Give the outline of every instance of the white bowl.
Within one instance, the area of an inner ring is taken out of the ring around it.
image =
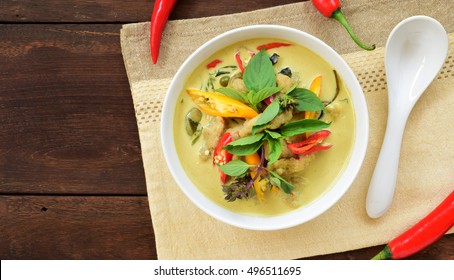
[[[299,30],[287,27],[272,25],[255,25],[232,30],[224,33],[208,41],[193,53],[182,65],[174,77],[166,94],[163,106],[161,125],[161,139],[166,162],[173,177],[181,189],[192,202],[208,214],[217,219],[228,224],[242,228],[256,230],[274,230],[287,228],[299,225],[313,219],[326,211],[342,197],[351,185],[361,167],[366,152],[369,128],[367,105],[362,90],[354,73],[340,55],[322,41],[315,37]],[[253,38],[272,38],[290,41],[302,45],[317,54],[328,62],[339,74],[350,91],[356,118],[355,136],[353,149],[349,163],[334,185],[313,202],[285,214],[269,217],[259,217],[236,213],[228,210],[214,203],[198,190],[186,174],[179,160],[175,147],[173,127],[175,110],[180,93],[184,90],[185,82],[195,68],[217,51],[237,42]]]

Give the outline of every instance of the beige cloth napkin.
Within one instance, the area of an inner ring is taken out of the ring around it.
[[[374,1],[346,1],[342,2],[344,13],[363,41],[376,43],[378,48],[373,52],[360,51],[336,21],[324,18],[307,2],[288,5],[245,13],[207,18],[173,21],[169,22],[165,30],[158,65],[152,65],[149,53],[149,23],[127,24],[121,29],[121,46],[133,99],[139,132],[151,214],[159,259],[291,259],[351,250],[385,243],[411,226],[428,213],[454,189],[454,82],[454,34],[450,34],[449,54],[443,69],[415,106],[407,125],[403,141],[396,192],[392,207],[382,218],[374,220],[368,217],[365,210],[365,199],[369,182],[377,159],[385,130],[387,111],[387,97],[384,64],[384,46],[389,33],[396,24],[408,16],[423,14],[434,17],[443,24],[448,32],[454,32],[454,20],[448,11],[452,8],[452,1],[417,0],[401,1],[388,0]],[[305,31],[322,39],[342,54],[357,76],[366,96],[370,117],[370,138],[365,162],[351,188],[341,200],[327,212],[314,220],[300,226],[278,231],[262,232],[246,230],[227,225],[212,218],[193,205],[180,190],[172,178],[166,166],[160,146],[160,113],[165,93],[173,75],[184,60],[198,47],[209,39],[227,30],[247,25],[264,23],[290,26]]]

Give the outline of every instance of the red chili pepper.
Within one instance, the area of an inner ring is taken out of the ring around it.
[[[431,212],[416,224],[405,232],[388,243],[384,249],[372,259],[374,260],[395,259],[401,259],[409,256],[425,248],[436,241],[447,232],[450,228],[454,226],[454,190]]]
[[[318,145],[323,142],[324,139],[328,137],[331,133],[329,130],[321,130],[311,135],[306,139],[300,142],[288,144],[288,147],[292,153],[300,155],[307,155],[318,151],[325,150],[326,150],[332,147],[332,145]]]
[[[151,56],[154,64],[156,64],[158,58],[162,33],[167,22],[169,16],[171,12],[177,1],[175,0],[159,0],[155,1],[151,19],[150,32],[150,44]]]
[[[221,63],[222,63],[222,60],[216,59],[212,61],[206,65],[206,68],[209,69],[214,68]]]
[[[235,54],[235,59],[238,65],[238,66],[242,73],[244,73],[245,68],[244,67],[242,60],[241,61],[240,51],[237,51]]]
[[[217,145],[214,150],[213,157],[213,164],[218,164],[222,165],[227,163],[231,161],[234,155],[230,153],[226,150],[222,148],[231,142],[232,142],[232,136],[229,132],[225,132],[221,137]],[[222,183],[226,183],[227,179],[227,174],[226,174],[222,171],[219,168],[220,178]]]
[[[341,23],[345,28],[351,37],[357,45],[366,50],[374,50],[376,45],[367,45],[361,42],[354,33],[352,29],[341,11],[340,0],[312,0],[313,4],[320,13],[326,17],[335,19]]]
[[[266,49],[264,50],[269,50],[275,48],[283,47],[287,46],[291,46],[293,44],[288,43],[278,42],[271,42],[273,43],[269,43],[258,46],[257,49],[260,50],[264,48]]]
[[[268,105],[270,105],[273,101],[275,97],[273,96],[275,95],[273,95],[269,97],[264,100],[264,102]]]

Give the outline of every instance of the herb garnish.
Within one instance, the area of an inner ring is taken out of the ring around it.
[[[263,49],[255,55],[250,61],[245,69],[243,80],[246,87],[249,91],[258,92],[263,89],[269,87],[275,87],[276,83],[275,71],[271,61],[270,60],[264,49]]]
[[[253,56],[245,69],[243,76],[243,81],[248,92],[247,95],[232,88],[219,88],[215,90],[220,93],[250,105],[254,109],[258,112],[261,107],[261,102],[271,96],[281,91],[284,88],[276,86],[276,78],[274,68],[264,49]]]
[[[276,187],[281,189],[286,193],[292,193],[294,186],[268,167],[277,161],[280,157],[287,138],[304,133],[317,131],[327,128],[331,124],[315,119],[305,119],[288,122],[277,128],[270,129],[270,123],[278,116],[287,110],[302,112],[309,111],[313,112],[320,111],[324,112],[325,107],[316,94],[308,89],[298,87],[298,81],[286,92],[282,92],[283,88],[277,86],[275,70],[272,63],[264,48],[253,56],[245,68],[243,76],[243,81],[248,92],[244,93],[229,87],[218,88],[215,91],[249,105],[253,109],[260,114],[252,127],[252,134],[232,142],[223,147],[227,152],[240,157],[260,152],[260,162],[257,166],[251,165],[240,159],[233,160],[223,165],[218,165],[221,171],[233,178],[223,187],[226,200],[232,201],[243,198],[248,198],[256,194],[253,187],[255,180],[266,179],[267,188]],[[274,95],[274,100],[266,106],[263,101]],[[267,162],[264,158],[265,143],[268,149]],[[250,172],[255,174],[252,179]]]
[[[281,110],[280,103],[278,99],[275,99],[262,113],[254,124],[252,130],[252,134],[255,134],[259,129],[263,128],[269,123],[279,114]]]
[[[259,150],[266,140],[270,146],[270,159],[268,164],[274,163],[279,157],[282,151],[281,141],[279,140],[289,137],[307,132],[318,131],[327,128],[330,124],[319,120],[311,119],[305,119],[291,122],[285,124],[279,128],[274,130],[264,130],[263,132],[244,137],[232,142],[225,146],[223,148],[232,154],[240,156],[248,155],[254,153]]]
[[[221,170],[226,174],[235,178],[232,182],[223,186],[223,190],[226,195],[225,199],[229,201],[233,201],[237,199],[247,199],[253,195],[253,189],[252,187],[255,181],[262,177],[266,178],[268,182],[267,187],[275,186],[283,190],[286,194],[291,194],[295,187],[290,183],[276,173],[266,168],[265,166],[263,149],[261,149],[261,163],[253,169],[258,174],[253,178],[251,177],[248,171],[252,166],[240,160],[235,160],[223,165],[218,165]]]

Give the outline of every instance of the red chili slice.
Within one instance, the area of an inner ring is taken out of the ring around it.
[[[206,68],[209,69],[214,68],[221,63],[222,63],[222,60],[216,59],[212,61],[206,65]]]
[[[241,59],[240,53],[238,50],[235,54],[235,59],[238,65],[238,66],[242,73],[244,73],[245,68],[244,67],[243,63]]]
[[[232,136],[229,132],[225,132],[221,137],[217,145],[214,150],[213,157],[213,164],[218,164],[222,165],[227,163],[231,161],[234,155],[230,153],[226,150],[222,147],[225,146],[231,142],[232,142]],[[227,174],[226,174],[222,171],[219,168],[220,177],[222,184],[226,183],[227,179]]]
[[[273,43],[269,43],[258,46],[257,49],[260,50],[264,48],[265,50],[269,50],[275,48],[283,47],[287,46],[291,46],[293,44],[288,43],[278,42],[271,42]]]
[[[273,95],[269,97],[264,100],[264,102],[268,105],[270,105],[273,101],[275,97],[273,96],[275,95]]]
[[[332,133],[328,130],[321,130],[311,135],[306,139],[302,141],[296,143],[292,143],[287,145],[290,150],[295,154],[302,155],[307,155],[317,151],[326,150],[332,147],[332,145],[320,145],[323,141],[327,137]]]
[[[314,146],[307,150],[299,154],[301,155],[308,155],[312,153],[324,150],[326,150],[332,147],[331,143],[330,145],[320,145]]]

